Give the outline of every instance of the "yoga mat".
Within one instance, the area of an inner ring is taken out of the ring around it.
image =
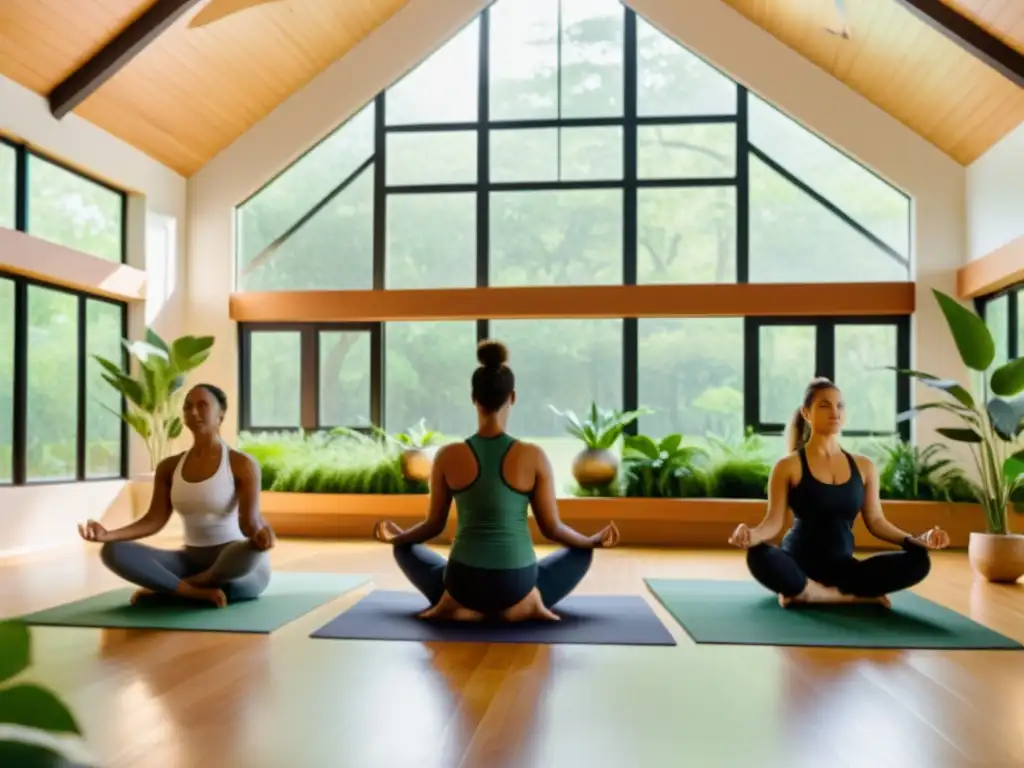
[[[998,650],[1024,648],[1020,643],[993,631],[951,610],[906,591],[891,595],[892,609],[877,605],[805,605],[783,609],[772,594],[755,582],[657,579],[645,579],[647,587],[698,644],[768,645],[777,646],[820,646],[856,648]]]
[[[601,596],[589,595],[569,596],[555,606],[554,611],[563,618],[557,622],[538,621],[521,623],[430,621],[418,618],[417,614],[428,607],[428,601],[418,593],[380,590],[373,592],[311,635],[312,638],[447,642],[626,645],[677,645],[674,639],[642,596]]]
[[[135,588],[117,589],[21,617],[23,621],[35,625],[105,628],[130,628],[181,631],[204,631],[246,633],[269,633],[368,581],[370,577],[362,574],[275,572],[265,592],[256,600],[234,603],[222,608],[187,602],[173,596],[150,597],[133,606],[128,603]]]

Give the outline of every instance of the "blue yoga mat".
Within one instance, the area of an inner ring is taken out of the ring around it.
[[[310,636],[314,638],[439,642],[456,642],[675,646],[675,640],[642,596],[579,595],[567,597],[552,609],[562,618],[557,622],[539,621],[510,624],[497,622],[435,622],[418,618],[417,614],[428,607],[428,601],[418,593],[399,591],[374,591]]]

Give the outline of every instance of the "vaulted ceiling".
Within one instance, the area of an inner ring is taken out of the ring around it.
[[[0,73],[46,96],[141,16],[174,7],[159,35],[154,33],[137,54],[74,107],[74,112],[188,177],[400,9],[408,0],[49,0],[0,0]],[[964,164],[969,164],[1024,119],[1024,89],[989,61],[915,10],[937,0],[721,0]],[[952,10],[1003,43],[1011,56],[1024,54],[1024,0],[941,0]]]

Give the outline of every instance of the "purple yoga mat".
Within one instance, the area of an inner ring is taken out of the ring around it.
[[[675,640],[642,596],[571,595],[555,606],[554,611],[563,618],[558,622],[527,622],[512,624],[492,622],[433,622],[417,618],[417,614],[428,607],[426,599],[418,593],[380,590],[374,591],[312,634],[311,638],[440,642],[456,642],[676,646]]]

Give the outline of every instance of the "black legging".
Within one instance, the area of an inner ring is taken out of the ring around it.
[[[844,594],[868,598],[877,597],[908,588],[921,582],[929,573],[931,564],[927,549],[907,544],[902,551],[881,553],[860,560],[851,556],[831,557],[797,557],[788,550],[768,544],[758,544],[747,551],[747,563],[753,577],[766,588],[785,597],[794,597],[803,592],[809,578],[823,585],[834,587]]]
[[[504,570],[476,568],[459,563],[450,563],[438,553],[421,544],[394,546],[394,555],[397,563],[410,582],[427,598],[431,605],[437,605],[446,589],[461,606],[483,613],[497,613],[516,604],[536,586],[546,607],[551,608],[567,596],[582,580],[590,568],[593,558],[593,549],[563,548],[525,568]]]

